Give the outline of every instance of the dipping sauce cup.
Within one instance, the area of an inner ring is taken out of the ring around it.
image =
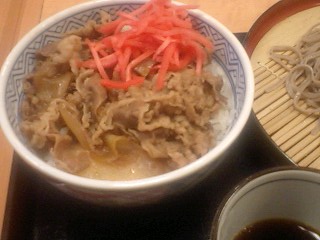
[[[249,226],[261,221],[275,219],[290,220],[304,225],[319,232],[320,228],[320,171],[308,168],[290,167],[277,167],[255,174],[247,179],[233,190],[226,198],[218,209],[214,221],[211,234],[211,239],[216,240],[233,240],[241,231]]]

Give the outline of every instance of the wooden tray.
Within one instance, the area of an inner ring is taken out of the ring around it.
[[[320,168],[320,133],[316,134],[311,134],[317,123],[317,117],[304,115],[295,110],[292,104],[292,100],[287,93],[284,85],[270,92],[266,91],[273,83],[277,81],[287,73],[280,65],[269,59],[269,50],[272,46],[279,45],[293,45],[308,29],[316,23],[320,22],[320,0],[282,0],[273,6],[258,19],[249,32],[244,44],[250,56],[255,76],[255,97],[253,109],[254,113],[266,132],[283,153],[296,164],[300,166],[316,168]]]

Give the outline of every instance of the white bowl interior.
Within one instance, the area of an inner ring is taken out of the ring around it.
[[[0,115],[2,116],[0,122],[5,134],[19,155],[23,157],[29,165],[51,178],[77,186],[102,189],[110,188],[115,189],[126,189],[129,187],[133,187],[137,188],[158,185],[180,179],[202,169],[212,161],[220,156],[232,143],[238,136],[246,123],[251,111],[254,91],[253,75],[250,62],[245,51],[237,39],[220,23],[211,17],[197,10],[192,11],[193,21],[195,27],[198,31],[212,39],[215,44],[215,52],[212,57],[220,66],[226,74],[233,97],[234,114],[231,123],[232,127],[229,129],[224,138],[218,145],[207,154],[198,160],[181,169],[159,176],[147,179],[137,180],[128,182],[122,181],[114,182],[81,178],[58,170],[42,161],[32,150],[28,148],[24,138],[19,130],[19,109],[20,103],[23,97],[22,88],[22,83],[26,76],[32,72],[35,62],[35,54],[36,50],[53,41],[60,39],[63,33],[81,27],[90,19],[98,20],[100,16],[98,11],[103,10],[114,16],[117,11],[130,11],[141,5],[145,1],[128,1],[118,0],[116,1],[105,1],[89,2],[75,6],[57,14],[41,23],[36,27],[21,40],[13,50],[5,62],[1,71],[0,94]]]
[[[236,191],[229,199],[223,209],[219,217],[217,229],[217,240],[230,240],[243,228],[258,221],[273,218],[280,218],[291,219],[303,223],[316,229],[320,229],[320,174],[316,172],[300,170],[292,170],[287,170],[272,172],[254,179]]]

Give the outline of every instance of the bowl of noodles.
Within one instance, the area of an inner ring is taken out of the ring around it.
[[[320,134],[319,107],[319,85],[320,76],[319,69],[320,59],[319,48],[320,40],[319,3],[311,0],[299,1],[286,0],[278,2],[260,16],[250,30],[244,44],[251,59],[251,63],[254,70],[255,84],[255,97],[253,107],[253,111],[257,120],[271,141],[289,162],[302,167],[319,168],[320,164],[319,138]]]
[[[254,92],[253,75],[249,59],[241,44],[229,30],[216,20],[192,6],[166,0],[136,1],[113,0],[83,3],[62,11],[39,24],[20,41],[8,56],[1,70],[0,97],[1,127],[15,150],[27,164],[61,190],[77,198],[99,204],[112,204],[131,205],[149,203],[180,193],[202,180],[216,169],[223,160],[226,152],[240,134],[250,115]]]

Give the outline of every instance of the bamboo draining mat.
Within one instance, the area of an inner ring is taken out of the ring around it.
[[[262,126],[277,146],[294,162],[299,166],[315,168],[320,169],[320,133],[312,134],[311,132],[317,124],[318,117],[302,114],[293,107],[292,100],[287,93],[284,84],[271,91],[269,87],[286,75],[287,71],[278,64],[269,59],[269,50],[271,46],[280,45],[289,45],[293,46],[299,37],[303,34],[315,23],[320,21],[320,7],[313,8],[294,15],[274,26],[260,41],[253,53],[251,59],[254,71],[255,79],[255,98],[253,108],[254,113]]]
[[[308,166],[316,168],[320,168],[320,134],[310,134],[317,124],[317,117],[312,116],[308,116],[299,112],[293,107],[292,100],[287,93],[285,88],[283,85],[272,91],[267,91],[271,84],[283,77],[287,74],[286,70],[281,67],[272,61],[262,64],[260,68],[254,69],[256,87],[255,94],[255,100],[253,109],[257,117],[261,124],[279,148],[291,159],[300,166]]]

